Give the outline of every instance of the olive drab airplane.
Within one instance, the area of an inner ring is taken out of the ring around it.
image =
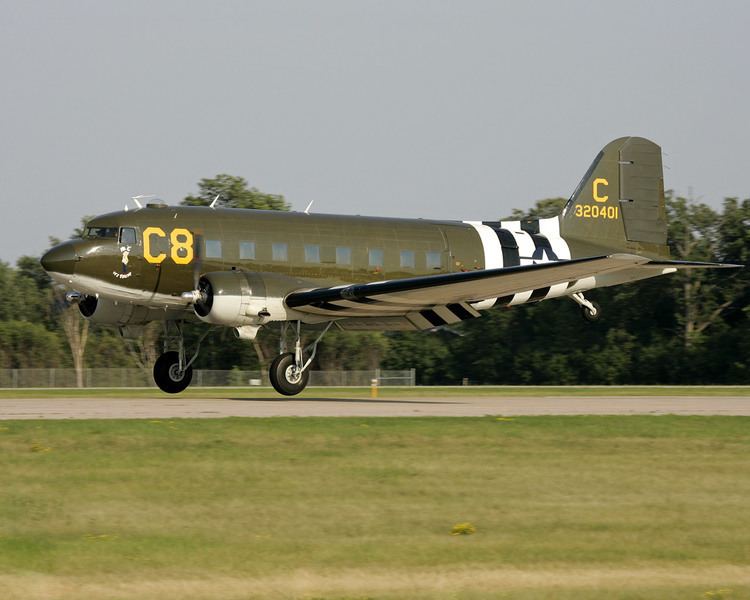
[[[318,343],[332,325],[345,330],[424,330],[478,318],[484,310],[564,297],[578,303],[586,319],[598,319],[601,309],[584,296],[587,291],[675,272],[682,268],[733,266],[673,261],[668,251],[661,148],[645,138],[626,137],[610,142],[594,160],[558,217],[518,221],[447,221],[365,217],[154,204],[99,216],[89,222],[81,239],[69,240],[49,250],[40,261],[44,268],[88,320],[118,326],[123,337],[136,335],[138,327],[155,320],[165,322],[164,352],[154,364],[154,381],[164,392],[177,393],[188,387],[199,347],[189,354],[183,342],[183,323],[191,321],[232,328],[238,337],[252,340],[261,328],[279,324],[282,333],[279,353],[270,367],[270,382],[283,395],[295,395],[305,388]],[[301,340],[302,327],[315,326],[316,339],[304,348]],[[287,352],[290,329],[293,342]]]

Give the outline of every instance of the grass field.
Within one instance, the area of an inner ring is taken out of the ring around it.
[[[589,397],[612,396],[750,396],[750,386],[431,386],[399,387],[379,387],[378,393],[381,398],[475,396],[520,397],[535,397],[546,396],[563,397],[578,396]],[[166,395],[155,388],[30,388],[0,389],[0,398],[111,397],[147,398]],[[239,398],[280,397],[271,387],[221,388],[195,387],[173,397],[221,398],[229,395]],[[361,387],[309,387],[298,396],[304,398],[320,397],[341,398],[366,398],[370,396],[370,389]]]
[[[627,416],[613,417],[244,419],[96,421],[7,421],[0,423],[0,598],[147,599],[364,598],[661,599],[750,598],[750,417]],[[451,535],[452,526],[468,521],[477,528],[473,535]]]

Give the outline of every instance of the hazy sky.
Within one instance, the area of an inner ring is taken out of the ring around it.
[[[177,2],[35,1],[0,0],[0,189],[2,206],[0,259],[13,262],[19,255],[42,253],[49,235],[67,237],[83,215],[120,210],[132,195],[154,193],[172,205],[196,190],[197,180],[223,172],[240,175],[264,191],[284,194],[298,211],[313,199],[315,212],[466,219],[496,219],[547,196],[568,196],[599,149],[614,137],[642,134],[664,147],[666,186],[719,207],[722,197],[750,195],[750,2],[587,2],[355,2]]]

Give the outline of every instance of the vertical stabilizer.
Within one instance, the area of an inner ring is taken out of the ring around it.
[[[566,205],[561,218],[561,235],[580,248],[582,254],[607,251],[621,251],[665,258],[669,256],[667,245],[667,225],[665,205],[661,149],[658,145],[644,138],[636,137],[623,137],[609,143],[596,157]]]

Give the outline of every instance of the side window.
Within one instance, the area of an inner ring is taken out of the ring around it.
[[[120,228],[120,238],[119,242],[124,245],[135,245],[137,240],[136,236],[136,232],[134,228],[126,227]]]
[[[314,245],[306,244],[304,247],[304,252],[305,262],[310,263],[320,263],[320,248],[318,245]]]
[[[288,261],[288,247],[287,243],[272,243],[272,261]]]
[[[347,247],[336,247],[336,264],[343,265],[351,265],[351,248]]]
[[[255,260],[256,256],[256,247],[255,242],[247,241],[241,241],[239,249],[239,258],[242,260]]]
[[[205,258],[222,258],[222,246],[220,240],[210,240],[206,239],[205,242]]]
[[[384,253],[382,249],[373,248],[369,250],[369,266],[371,267],[382,268],[384,263]]]
[[[415,268],[415,255],[414,251],[408,250],[402,250],[400,254],[400,268]]]
[[[437,269],[442,269],[442,253],[437,251],[427,251],[426,254],[426,266],[428,270]]]

